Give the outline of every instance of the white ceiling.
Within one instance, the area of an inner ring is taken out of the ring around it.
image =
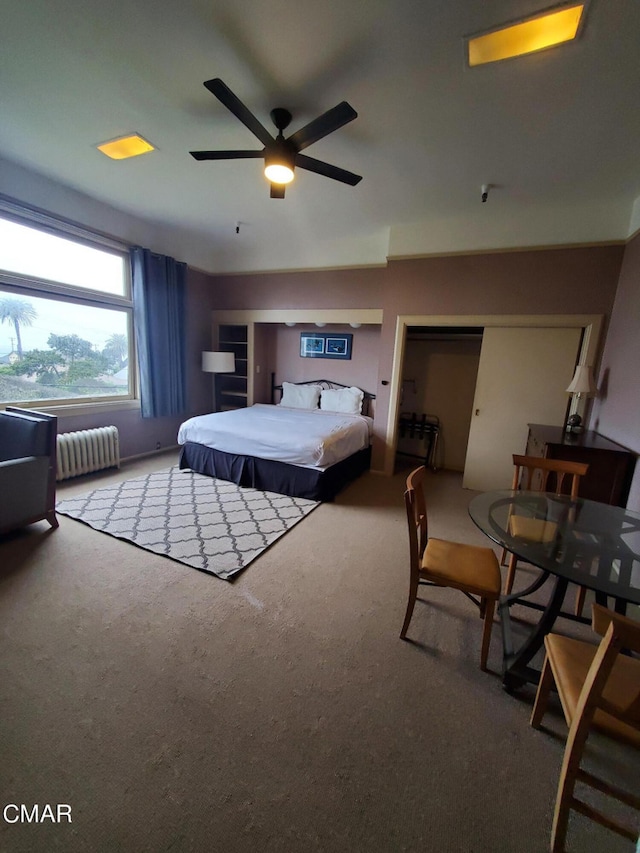
[[[591,0],[584,32],[578,42],[528,57],[471,70],[464,65],[463,37],[546,7],[543,0],[183,0],[2,0],[0,67],[0,157],[37,172],[122,211],[190,234],[182,260],[213,272],[383,264],[388,257],[512,247],[618,240],[628,237],[633,206],[640,193],[640,4],[634,0]],[[189,150],[263,147],[203,86],[203,81],[219,76],[270,130],[269,110],[282,105],[294,114],[288,134],[345,99],[360,117],[304,152],[364,176],[354,188],[302,170],[283,200],[272,200],[258,160],[195,162]],[[157,145],[157,152],[127,161],[110,161],[94,148],[97,143],[135,130]],[[487,203],[481,204],[481,185],[492,185]]]

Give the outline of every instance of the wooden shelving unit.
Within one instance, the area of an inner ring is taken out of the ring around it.
[[[218,328],[218,350],[234,353],[236,370],[234,373],[216,374],[216,411],[222,411],[246,407],[249,403],[250,390],[249,385],[249,327],[245,324],[220,324]]]

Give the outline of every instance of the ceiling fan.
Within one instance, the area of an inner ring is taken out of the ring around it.
[[[357,118],[355,110],[345,101],[321,115],[285,139],[283,133],[290,123],[292,117],[290,112],[283,108],[272,109],[270,115],[279,133],[275,138],[225,84],[220,78],[204,81],[204,86],[246,126],[265,145],[262,150],[194,151],[189,152],[197,160],[214,160],[263,158],[265,163],[265,175],[271,184],[270,198],[285,198],[285,185],[293,180],[295,166],[353,186],[361,180],[361,176],[300,153],[301,150]]]

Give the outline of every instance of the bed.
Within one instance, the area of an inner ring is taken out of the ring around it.
[[[242,486],[320,501],[331,501],[346,484],[370,468],[373,421],[369,414],[372,394],[328,380],[314,380],[301,383],[286,383],[273,387],[273,400],[278,393],[282,396],[278,404],[257,404],[244,408],[192,417],[179,427],[178,442],[181,446],[179,466],[206,475],[230,481]]]

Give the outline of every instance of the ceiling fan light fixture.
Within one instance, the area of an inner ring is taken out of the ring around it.
[[[97,145],[97,149],[112,159],[120,160],[129,158],[156,150],[155,147],[149,142],[138,134],[135,133],[113,139]]]
[[[467,60],[470,67],[499,61],[540,51],[575,39],[579,31],[586,2],[565,4],[549,9],[530,17],[476,36],[467,37]]]
[[[278,137],[271,146],[268,147],[265,152],[265,177],[272,183],[283,185],[290,183],[294,177],[295,151],[291,150],[282,137]]]
[[[304,149],[357,118],[356,112],[345,100],[319,116],[285,139],[283,133],[290,123],[292,114],[282,106],[271,110],[270,116],[278,131],[275,139],[256,117],[238,98],[219,77],[204,82],[206,88],[241,122],[245,125],[262,144],[263,149],[256,150],[189,151],[195,160],[264,159],[264,175],[270,183],[270,198],[275,199],[284,199],[286,185],[294,179],[294,172],[297,167],[352,186],[358,184],[362,177],[348,171],[300,153]]]
[[[265,176],[271,183],[282,184],[287,184],[291,182],[295,176],[292,168],[285,163],[267,163],[264,172]]]

